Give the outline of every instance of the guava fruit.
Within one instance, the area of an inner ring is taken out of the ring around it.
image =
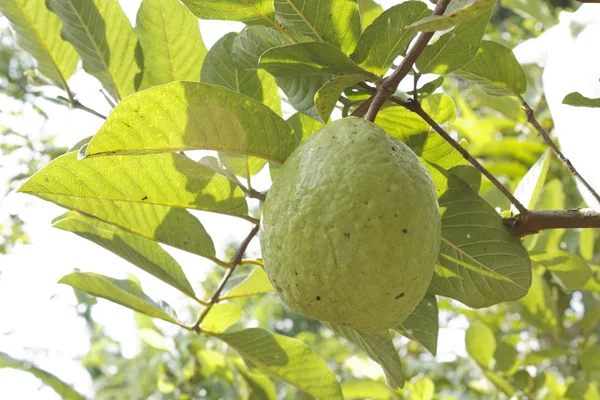
[[[389,136],[377,125],[360,118],[348,117],[329,124],[302,142],[281,167],[266,198],[261,221],[261,246],[265,271],[284,302],[292,309],[307,317],[358,329],[380,330],[396,327],[408,316],[424,296],[431,280],[441,241],[441,218],[432,178],[411,149],[397,139]]]

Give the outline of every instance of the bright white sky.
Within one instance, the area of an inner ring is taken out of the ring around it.
[[[75,299],[70,287],[55,284],[62,277],[77,268],[122,279],[131,272],[139,277],[146,292],[153,298],[165,300],[178,310],[186,302],[177,292],[144,272],[136,269],[113,254],[73,234],[51,228],[50,220],[64,212],[58,206],[25,195],[12,193],[0,205],[0,220],[14,212],[24,220],[33,244],[26,246],[17,246],[11,254],[0,258],[0,350],[18,358],[28,359],[70,383],[78,390],[91,397],[91,380],[77,359],[86,353],[89,347],[88,336],[83,322],[75,313]],[[71,110],[51,104],[45,104],[44,109],[51,117],[47,124],[28,107],[24,116],[0,122],[36,136],[40,131],[58,135],[58,143],[69,147],[82,139],[95,133],[102,123],[100,119],[80,110]],[[122,343],[126,356],[134,355],[139,344],[131,312],[122,307],[99,299],[99,305],[95,307],[94,319],[106,326],[109,334]],[[52,389],[41,387],[39,381],[26,373],[5,368],[0,370],[0,398],[13,399],[59,399]],[[233,218],[200,212],[201,220],[211,235],[220,254],[228,242],[241,240],[250,228],[249,223]],[[68,83],[81,102],[105,114],[110,111],[100,92],[100,83],[80,70]],[[464,320],[460,320],[451,326],[441,329],[437,360],[442,361],[464,353]],[[200,281],[211,264],[196,256],[174,250],[173,253],[185,270],[192,284]],[[241,30],[243,24],[218,21],[203,21],[200,28],[208,48],[226,32]],[[129,0],[121,2],[133,25],[140,0]],[[16,106],[0,96],[0,109],[11,109]],[[387,8],[399,1],[385,0],[380,2]],[[267,179],[257,179],[255,184],[266,184]],[[249,250],[257,252],[257,242]],[[0,19],[0,26],[6,24],[6,20]],[[0,181],[6,180],[6,176],[0,176]]]

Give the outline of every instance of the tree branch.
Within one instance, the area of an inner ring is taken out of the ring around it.
[[[574,176],[582,183],[598,202],[600,203],[600,196],[582,176],[578,172],[552,140],[545,129],[540,124],[537,120],[533,111],[523,98],[524,97],[519,96],[529,123],[533,126],[546,143],[553,151],[559,159],[565,166],[570,173]]]
[[[531,210],[527,213],[504,219],[504,224],[513,231],[516,235],[521,237],[537,233],[542,230],[566,228],[600,228],[600,210],[588,209],[571,209],[567,210]]]
[[[208,302],[207,306],[202,311],[197,320],[190,329],[199,333],[201,329],[200,325],[214,305],[219,302],[220,295],[228,281],[233,274],[236,268],[242,261],[243,254],[254,237],[258,232],[259,228],[259,224],[257,223],[251,231],[243,241],[235,254],[230,261],[230,265],[218,286]]]
[[[95,116],[105,120],[107,119],[107,117],[100,113],[84,105],[77,100],[70,101],[70,100],[62,96],[58,96],[57,99],[61,101],[65,102],[72,108],[79,109],[87,112]]]
[[[435,33],[435,31],[431,32],[421,32],[418,37],[415,43],[408,52],[398,67],[378,88],[372,97],[372,101],[366,114],[365,119],[373,122],[379,110],[390,97],[394,94],[400,83],[410,71],[417,59],[421,54]],[[441,15],[445,12],[450,0],[439,0],[432,15]]]

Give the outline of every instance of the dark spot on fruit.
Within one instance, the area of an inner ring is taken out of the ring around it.
[[[393,146],[390,148],[394,151],[396,151],[396,147],[394,146]]]
[[[486,251],[487,250],[484,246],[483,250]]]
[[[394,217],[398,217],[398,214],[397,213],[393,214],[396,216]]]
[[[408,230],[406,229],[401,230],[404,232],[402,233],[406,233],[404,234],[408,233]]]
[[[406,294],[403,292],[401,293],[394,298],[396,299],[402,298],[402,297]]]
[[[283,289],[279,287],[276,287],[279,292],[283,292]]]
[[[321,297],[319,296],[317,296],[316,299],[318,301],[320,301]]]
[[[147,195],[146,197],[145,195],[141,200],[143,201],[148,199]]]
[[[298,275],[298,272],[295,272],[295,275]]]
[[[350,238],[350,233],[346,233],[344,234],[346,238]]]

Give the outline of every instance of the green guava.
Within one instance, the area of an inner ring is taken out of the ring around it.
[[[441,241],[441,218],[432,178],[412,150],[400,141],[387,135],[380,127],[363,119],[350,117],[338,120],[324,127],[299,145],[282,166],[266,198],[261,221],[261,247],[265,270],[282,299],[292,309],[307,317],[358,329],[380,330],[396,327],[408,316],[424,296],[431,281]]]

